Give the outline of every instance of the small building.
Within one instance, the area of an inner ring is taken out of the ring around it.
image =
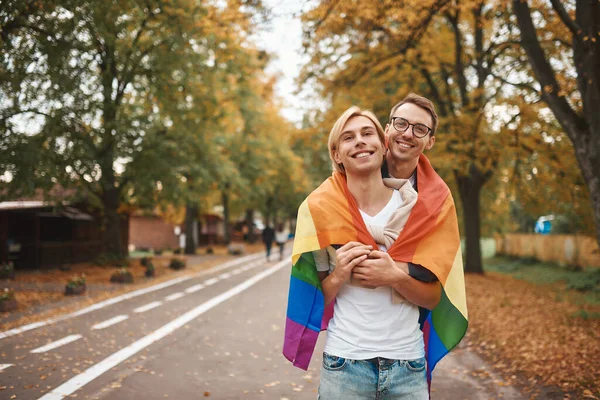
[[[223,218],[218,215],[214,214],[203,214],[201,220],[200,231],[198,237],[198,245],[210,245],[221,244],[225,242],[224,236],[225,228],[224,230]]]
[[[130,216],[129,229],[129,248],[139,250],[163,250],[181,248],[185,247],[185,228],[183,224],[178,224],[169,222],[156,213],[149,215],[141,213],[135,213]],[[223,243],[224,239],[224,230],[222,220],[218,215],[210,214],[204,214],[194,225],[194,234],[196,245],[200,246]]]
[[[179,225],[165,221],[160,215],[142,215],[133,213],[130,217],[129,230],[129,245],[130,249],[143,250],[158,250],[175,249],[180,247],[179,236],[180,229]]]
[[[12,201],[0,202],[0,259],[0,263],[13,262],[16,269],[47,269],[71,263],[90,261],[94,259],[102,252],[101,227],[98,216],[86,210],[82,205],[76,206],[33,200],[31,201]],[[123,217],[121,229],[123,244],[128,242],[128,219]]]

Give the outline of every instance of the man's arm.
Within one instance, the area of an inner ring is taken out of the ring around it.
[[[441,296],[441,284],[438,282],[425,282],[412,278],[409,274],[409,267],[407,263],[401,262],[395,262],[387,253],[379,251],[372,251],[368,259],[356,266],[353,271],[354,277],[360,280],[362,284],[375,287],[384,286],[389,286],[398,291],[405,299],[414,304],[431,310],[436,307],[440,300]]]
[[[409,301],[412,303],[425,308],[431,310],[437,306],[441,298],[441,285],[438,281],[426,282],[418,280],[408,275],[409,268],[407,263],[395,262],[397,266],[402,272],[399,279],[394,283],[389,285]]]

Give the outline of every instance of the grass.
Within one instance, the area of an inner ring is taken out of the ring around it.
[[[517,279],[533,283],[537,285],[552,285],[556,290],[555,301],[569,301],[575,304],[581,304],[600,305],[600,268],[589,268],[577,269],[547,262],[543,262],[532,259],[526,259],[503,256],[497,256],[484,261],[484,270],[490,272],[496,272],[507,275]]]
[[[134,252],[129,252],[129,257],[132,258],[152,257],[154,256],[154,253],[149,251],[132,251]]]

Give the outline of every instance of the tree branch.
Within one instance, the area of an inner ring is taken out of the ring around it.
[[[455,40],[455,60],[454,69],[461,97],[461,103],[463,107],[467,107],[470,101],[467,92],[467,82],[464,71],[465,68],[462,60],[463,52],[462,34],[460,30],[459,19],[459,10],[456,10],[455,14],[453,15],[449,12],[445,14],[454,32]]]
[[[586,123],[570,106],[565,97],[559,94],[561,89],[555,75],[554,71],[546,58],[538,40],[527,2],[519,0],[513,0],[513,8],[516,15],[521,34],[522,44],[526,52],[535,74],[542,88],[541,95],[544,100],[549,106],[572,140],[575,140],[575,135],[586,130]]]
[[[379,65],[396,57],[404,55],[409,49],[416,47],[420,40],[427,30],[433,18],[450,0],[438,0],[432,7],[427,10],[428,12],[424,19],[418,22],[410,32],[409,36],[405,39],[399,49],[386,56],[380,58],[370,63],[364,63],[362,67],[359,70],[352,73],[354,78],[348,81],[349,84],[354,84],[369,76],[367,72]],[[389,38],[392,43],[394,38]]]
[[[490,71],[490,75],[494,78],[505,84],[507,84],[518,88],[527,90],[540,95],[540,91],[533,86],[530,85],[526,83],[519,83],[511,82],[504,78],[491,72]]]
[[[448,115],[448,111],[446,105],[446,101],[443,100],[440,92],[430,73],[424,65],[425,65],[421,60],[420,53],[417,58],[418,65],[413,64],[414,67],[419,69],[430,88],[430,93],[433,98],[435,103],[439,106],[439,111],[440,115],[444,117]]]
[[[571,32],[576,39],[576,40],[581,41],[581,35],[583,32],[582,30],[573,19],[570,18],[567,11],[564,7],[559,0],[550,0],[554,9],[557,13],[560,18],[567,27]]]

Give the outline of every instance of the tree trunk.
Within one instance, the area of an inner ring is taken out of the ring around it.
[[[584,138],[574,141],[576,152],[576,156],[590,195],[590,200],[594,217],[596,232],[596,240],[600,248],[600,129],[595,133],[597,138],[595,143],[589,143],[587,147],[576,143],[580,141],[590,142]],[[588,132],[588,138],[593,137],[594,132]],[[600,105],[597,107],[600,109]]]
[[[227,190],[228,190],[228,184],[226,189],[222,190],[222,194],[223,216],[224,236],[225,244],[228,245],[231,243],[231,236],[229,216],[229,198]]]
[[[103,248],[105,253],[111,254],[120,257],[126,257],[126,252],[121,243],[121,219],[117,211],[120,203],[120,188],[106,185],[103,191]]]
[[[198,212],[198,205],[194,203],[189,203],[186,205],[185,226],[185,247],[184,254],[196,254],[197,243],[196,242],[196,228],[197,224],[196,224]]]
[[[256,241],[256,236],[254,230],[254,210],[252,209],[247,209],[246,211],[245,222],[248,229],[248,234],[247,241],[252,244]]]
[[[463,208],[463,213],[466,245],[465,272],[472,273],[483,274],[483,268],[480,241],[480,194],[485,180],[476,167],[471,166],[469,176],[460,176],[455,170],[455,175]]]
[[[277,211],[275,207],[274,208],[275,201],[274,196],[269,196],[266,201],[265,221],[265,225],[275,224],[277,215]]]
[[[122,247],[120,218],[117,211],[119,207],[121,187],[117,181],[113,167],[115,159],[115,150],[117,146],[115,140],[118,103],[114,101],[112,94],[113,90],[113,83],[116,77],[116,70],[114,54],[114,47],[107,45],[100,64],[102,85],[103,103],[102,112],[103,127],[102,148],[97,155],[99,164],[101,168],[101,176],[100,181],[102,189],[103,215],[103,242],[104,252],[122,257],[126,256],[126,252]]]

